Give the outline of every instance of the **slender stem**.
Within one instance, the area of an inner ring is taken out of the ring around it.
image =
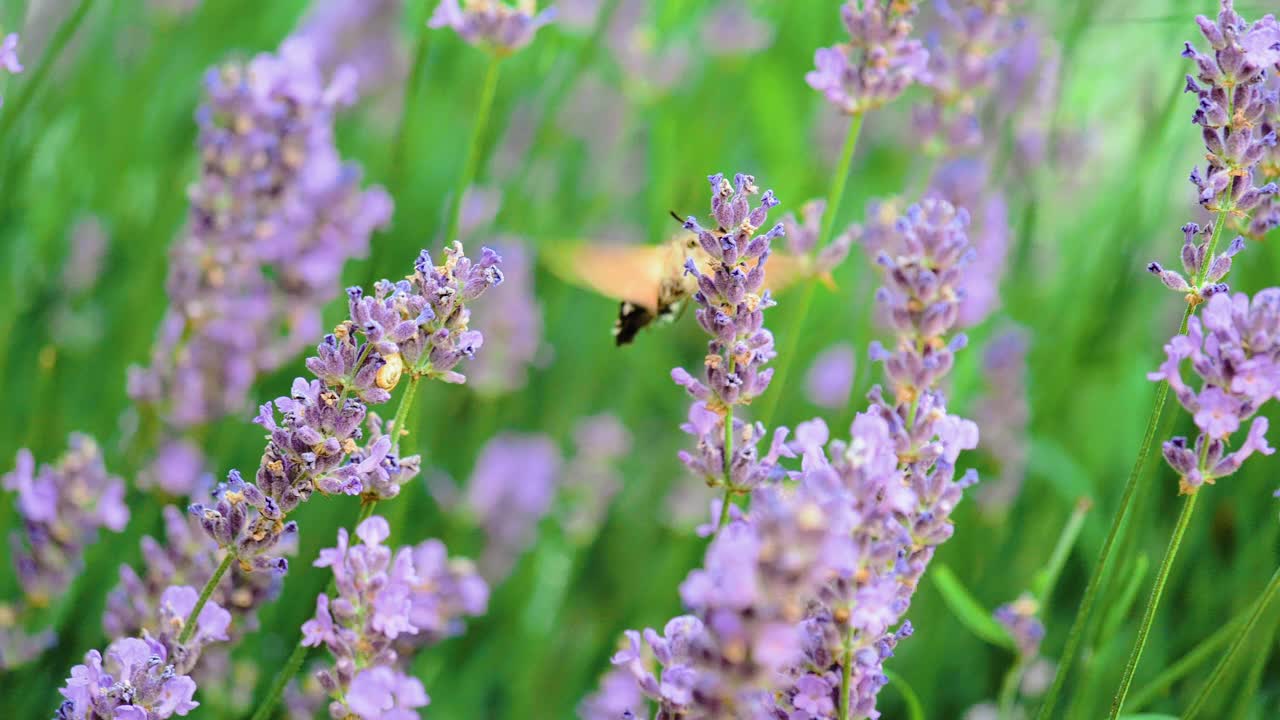
[[[923,706],[917,694],[903,678],[891,670],[885,668],[884,674],[901,695],[907,708],[907,720],[925,720]]]
[[[1083,498],[1078,501],[1074,510],[1062,532],[1046,566],[1033,581],[1033,593],[1043,613],[1045,607],[1068,557],[1083,527],[1085,518],[1093,503],[1087,499]]]
[[[734,488],[731,475],[733,444],[733,424],[734,408],[733,404],[727,404],[724,420],[723,464],[723,480],[725,487],[723,501],[717,527],[722,528],[728,523],[730,515],[730,507],[732,503],[732,495]],[[732,374],[735,369],[735,360],[730,357],[728,373]]]
[[[177,645],[184,645],[190,640],[196,630],[199,616],[221,579],[235,559],[234,553],[226,552],[224,557],[202,589],[195,605],[187,617],[177,640]]]
[[[13,124],[32,100],[64,48],[76,32],[93,4],[93,0],[82,0],[72,13],[58,28],[40,59],[39,63],[26,82],[22,84],[15,98],[0,108],[0,138],[6,138]]]
[[[1280,569],[1276,570],[1254,607],[1243,627],[1235,636],[1227,651],[1214,668],[1206,682],[1200,689],[1189,707],[1182,716],[1183,720],[1192,720],[1201,709],[1223,678],[1238,653],[1248,641],[1254,638],[1253,632],[1258,622],[1265,613],[1280,587]]]
[[[463,196],[473,181],[477,172],[484,135],[496,93],[500,67],[501,57],[495,54],[491,58],[483,82],[480,99],[472,129],[472,133],[463,167],[463,172],[459,177],[452,199],[444,245],[450,245],[457,237],[463,203]]]
[[[1003,680],[998,703],[998,720],[1012,720],[1014,717],[1013,713],[1017,696],[1017,692],[1025,666],[1025,658],[1019,657],[1012,665],[1006,673]]]
[[[290,680],[296,676],[302,665],[310,648],[302,644],[299,640],[274,680],[265,700],[259,705],[252,716],[251,720],[267,720],[277,705],[285,687]]]
[[[1211,265],[1216,248],[1221,238],[1223,228],[1227,222],[1227,217],[1231,211],[1229,194],[1225,194],[1222,202],[1227,206],[1216,216],[1214,228],[1207,250],[1202,268],[1196,279],[1195,289],[1201,290]]]
[[[1159,568],[1151,594],[1139,628],[1136,640],[1114,699],[1109,717],[1114,720],[1119,716],[1143,651],[1170,572],[1182,540],[1190,521],[1199,493],[1195,492],[1186,497],[1164,557]]]
[[[1232,639],[1246,620],[1245,613],[1252,612],[1251,607],[1238,615],[1213,634],[1201,642],[1158,676],[1148,685],[1132,695],[1127,704],[1129,712],[1137,712],[1147,706],[1161,693],[1168,689],[1172,684],[1186,675],[1196,668],[1212,654],[1225,645]]]
[[[417,103],[417,92],[425,71],[430,32],[424,19],[419,17],[417,22],[418,32],[411,69],[406,82],[403,94],[403,110],[399,119],[391,147],[388,175],[388,186],[393,194],[398,194],[401,189],[404,170],[409,152],[409,131],[415,124],[412,120],[416,117]]]
[[[865,113],[857,113],[852,116],[840,159],[833,173],[820,226],[819,234],[814,245],[813,252],[817,252],[826,246],[831,236],[846,188],[849,172],[861,132]],[[771,423],[796,354],[804,323],[813,300],[814,282],[807,282],[796,306],[797,310],[791,323],[785,349],[781,353],[778,367],[772,384],[773,390],[766,400],[768,404],[759,415],[767,427]]]
[[[393,442],[393,448],[398,450],[402,438],[408,435],[408,430],[406,426],[409,411],[415,398],[420,377],[410,375],[409,383],[401,398],[392,422]]]
[[[1124,523],[1135,495],[1138,483],[1143,473],[1167,398],[1169,388],[1167,383],[1161,382],[1157,390],[1154,404],[1139,451],[1123,491],[1118,509],[1114,517],[1085,590],[1079,609],[1073,622],[1057,668],[1054,680],[1037,715],[1037,720],[1050,720],[1066,679],[1076,659],[1093,607],[1097,600],[1102,581],[1111,562],[1112,551],[1124,528]],[[1184,313],[1178,333],[1185,333],[1192,308],[1189,304]]]
[[[849,720],[851,708],[851,689],[853,654],[853,626],[850,622],[844,641],[843,656],[841,660],[841,680],[839,700],[839,720]]]

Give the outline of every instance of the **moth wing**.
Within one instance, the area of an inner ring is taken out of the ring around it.
[[[809,258],[775,251],[770,254],[766,262],[765,271],[765,287],[775,293],[780,292],[791,286],[809,278],[814,274]]]
[[[653,313],[657,311],[665,259],[664,247],[658,246],[615,246],[584,243],[568,248],[559,261],[552,264],[551,269],[567,281],[613,299],[633,304]]]

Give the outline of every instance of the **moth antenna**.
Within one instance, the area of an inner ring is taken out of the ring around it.
[[[669,210],[669,214],[674,220],[682,225],[686,220],[679,215],[673,210]]]

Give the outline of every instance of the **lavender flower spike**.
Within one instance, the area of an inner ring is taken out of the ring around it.
[[[514,7],[506,4],[504,0],[461,0],[441,0],[427,24],[432,28],[450,27],[466,42],[489,50],[498,55],[506,55],[522,48],[531,42],[536,31],[553,20],[555,16],[555,8],[547,8],[540,12],[536,12],[536,0],[518,0]]]
[[[914,2],[883,3],[876,0],[850,0],[841,7],[841,17],[850,37],[848,42],[827,48],[819,48],[815,54],[815,69],[806,75],[806,82],[846,114],[859,114],[888,103],[897,97],[912,83],[927,77],[929,53],[920,42],[909,37],[912,29],[911,19],[915,12]]]
[[[1148,379],[1167,382],[1182,406],[1193,415],[1200,433],[1192,443],[1185,437],[1173,437],[1163,445],[1164,458],[1180,475],[1180,491],[1192,495],[1204,484],[1235,473],[1246,459],[1255,452],[1270,455],[1275,451],[1266,443],[1267,419],[1257,414],[1263,405],[1280,393],[1280,288],[1270,288],[1257,293],[1252,300],[1245,294],[1221,294],[1211,297],[1201,317],[1190,317],[1186,334],[1175,336],[1165,347],[1168,358]],[[1199,391],[1183,381],[1181,363],[1187,359],[1201,380]],[[1230,438],[1249,421],[1246,437],[1233,452],[1228,452]]]
[[[779,453],[784,432],[776,436],[772,450],[762,459],[754,448],[764,436],[764,426],[732,419],[733,455],[726,460],[724,449],[725,422],[735,406],[748,404],[768,387],[774,370],[764,367],[776,354],[772,335],[763,325],[763,311],[775,304],[768,292],[763,290],[765,263],[770,252],[770,242],[785,235],[781,222],[762,234],[755,234],[765,223],[769,210],[779,203],[770,190],[762,193],[758,207],[750,207],[750,198],[760,192],[752,175],[736,174],[732,183],[720,173],[708,177],[712,191],[711,210],[718,229],[713,231],[703,227],[691,216],[685,223],[711,259],[703,269],[690,259],[685,270],[697,280],[698,290],[694,295],[698,323],[711,338],[700,378],[679,367],[672,371],[672,378],[696,399],[684,430],[697,438],[697,453],[681,453],[681,460],[713,486],[728,484],[729,492],[747,492],[767,476]]]
[[[475,264],[465,256],[460,243],[445,250],[445,263],[434,266],[425,250],[419,255],[413,274],[398,282],[379,281],[371,298],[359,288],[348,289],[350,317],[326,336],[306,365],[316,379],[295,378],[290,396],[262,405],[254,421],[268,431],[268,442],[253,482],[247,482],[234,469],[216,491],[211,504],[193,504],[190,509],[218,546],[235,554],[242,567],[285,572],[288,563],[275,552],[277,545],[298,530],[286,516],[314,493],[360,495],[372,501],[393,496],[419,469],[418,457],[399,458],[393,439],[383,433],[379,419],[369,420],[370,437],[366,439],[361,426],[366,422],[368,405],[386,403],[403,374],[458,383],[466,378],[454,369],[481,346],[482,334],[470,329],[468,304],[502,281],[498,256],[486,247]]]
[[[1232,267],[1232,257],[1245,247],[1244,237],[1238,237],[1219,253],[1216,242],[1222,231],[1221,224],[1251,217],[1254,221],[1240,230],[1258,237],[1269,229],[1278,189],[1276,182],[1255,183],[1255,171],[1277,146],[1276,126],[1267,119],[1278,115],[1276,91],[1267,89],[1269,75],[1280,72],[1277,63],[1280,29],[1271,15],[1250,26],[1234,9],[1232,0],[1222,0],[1217,21],[1199,15],[1196,20],[1213,54],[1202,54],[1188,42],[1182,55],[1195,61],[1197,73],[1187,76],[1186,90],[1199,96],[1192,121],[1200,126],[1208,163],[1204,170],[1194,168],[1189,178],[1197,188],[1200,204],[1218,217],[1215,223],[1201,227],[1192,222],[1183,227],[1184,241],[1180,257],[1185,275],[1153,261],[1146,268],[1169,288],[1184,294],[1193,307],[1228,288],[1222,281]]]
[[[418,718],[416,709],[430,703],[421,682],[407,673],[397,649],[420,633],[442,638],[458,615],[483,613],[488,591],[481,582],[476,591],[453,595],[450,590],[479,580],[467,581],[456,575],[440,574],[443,546],[404,547],[395,552],[383,545],[391,531],[385,519],[372,515],[355,529],[360,543],[351,546],[345,529],[339,529],[337,547],[321,551],[315,566],[332,568],[338,597],[317,596],[316,615],[302,626],[304,646],[325,645],[336,660],[334,666],[316,673],[321,686],[334,698],[329,707],[332,717],[355,717],[365,720]]]

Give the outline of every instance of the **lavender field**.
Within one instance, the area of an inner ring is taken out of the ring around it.
[[[0,718],[446,720],[1275,720],[1280,712],[1280,477],[1268,426],[1280,391],[1280,30],[1276,0],[386,0],[0,0],[0,533]]]

